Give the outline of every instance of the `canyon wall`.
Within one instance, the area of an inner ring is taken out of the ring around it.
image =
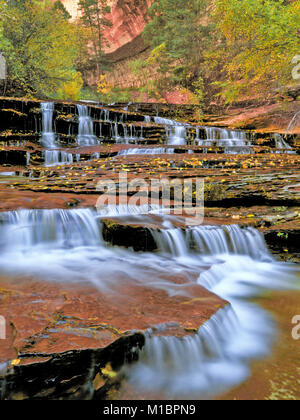
[[[159,77],[157,65],[145,68],[140,71],[134,71],[133,68],[136,61],[142,62],[146,60],[150,53],[150,49],[142,37],[142,33],[147,23],[150,19],[148,13],[150,7],[154,0],[109,0],[109,4],[111,8],[111,13],[107,16],[113,25],[105,30],[105,34],[108,44],[105,51],[110,61],[113,63],[112,70],[106,73],[108,84],[113,87],[118,87],[122,89],[129,89],[132,93],[136,100],[148,102],[155,100],[146,94],[139,93],[138,89],[143,87],[153,80]],[[164,93],[164,101],[171,103],[189,103],[195,99],[189,93],[183,92],[179,89],[174,89],[174,91]],[[77,0],[61,0],[66,8],[75,20],[80,17]],[[84,76],[90,86],[95,86],[98,81],[97,77],[94,72],[90,72]]]
[[[111,0],[109,3],[111,8],[111,12],[108,17],[112,24],[112,27],[106,29],[105,36],[109,45],[106,51],[108,53],[113,53],[123,46],[131,42],[141,34],[147,22],[149,21],[148,10],[154,0]],[[61,0],[64,5],[75,20],[79,17],[78,4],[78,0]]]

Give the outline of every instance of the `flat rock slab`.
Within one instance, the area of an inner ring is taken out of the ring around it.
[[[55,283],[36,281],[32,279],[0,279],[0,314],[6,318],[6,340],[1,340],[0,355],[0,384],[2,373],[10,384],[7,398],[32,398],[39,396],[44,385],[39,385],[33,389],[26,382],[24,378],[28,378],[35,383],[40,371],[46,384],[55,369],[60,369],[61,374],[56,382],[55,389],[44,394],[49,398],[62,396],[57,387],[64,381],[64,365],[73,372],[71,376],[82,376],[89,366],[81,365],[81,371],[75,375],[72,366],[78,363],[78,359],[83,358],[88,364],[94,357],[97,362],[93,368],[92,381],[99,372],[100,367],[112,366],[117,370],[127,361],[136,360],[138,348],[143,346],[145,338],[144,333],[150,328],[158,335],[184,336],[194,334],[202,324],[228,303],[191,281],[196,279],[196,272],[174,276],[161,275],[161,280],[173,283],[175,287],[180,288],[180,295],[171,296],[164,290],[131,282],[124,278],[115,279],[114,285],[107,294],[88,283]],[[69,362],[63,362],[65,357]]]

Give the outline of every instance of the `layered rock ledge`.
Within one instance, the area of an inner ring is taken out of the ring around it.
[[[6,319],[6,340],[1,340],[0,356],[1,394],[3,399],[66,399],[105,398],[111,389],[118,386],[119,372],[123,365],[137,360],[139,351],[144,345],[146,332],[150,327],[155,333],[181,337],[192,334],[219,309],[224,307],[227,303],[199,286],[193,286],[188,280],[189,276],[195,277],[196,273],[164,279],[181,286],[182,294],[171,297],[165,291],[148,287],[137,286],[126,280],[126,275],[122,273],[110,292],[104,293],[90,284],[82,283],[68,283],[42,282],[31,279],[0,279],[1,298],[0,303],[0,312]]]

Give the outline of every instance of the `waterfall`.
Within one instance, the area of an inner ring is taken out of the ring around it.
[[[110,122],[110,111],[106,109],[104,111],[104,121],[106,122]]]
[[[173,154],[175,149],[163,148],[159,147],[161,148],[132,148],[124,150],[119,151],[118,154],[118,155],[122,156],[135,155],[143,155],[162,154]]]
[[[89,110],[88,106],[84,105],[77,105],[77,107],[79,118],[79,124],[78,131],[77,142],[79,146],[86,146],[99,144],[99,142],[97,138],[94,134],[93,123],[93,121],[89,114]]]
[[[167,126],[180,125],[182,124],[174,120],[168,119],[161,117],[157,116],[155,118],[154,116],[154,121],[157,125],[158,124]]]
[[[53,130],[53,123],[54,103],[52,102],[48,102],[44,103],[41,103],[42,119],[42,129],[41,144],[45,147],[51,148],[55,147],[55,140],[56,136]]]
[[[210,146],[225,147],[225,153],[252,153],[251,146],[251,141],[247,139],[247,134],[243,131],[238,131],[218,128],[216,127],[204,127],[206,137],[204,140],[196,139],[199,145],[204,146]]]
[[[276,327],[270,315],[248,299],[262,296],[266,290],[299,290],[297,275],[300,271],[296,266],[275,262],[270,256],[261,235],[253,228],[242,229],[236,226],[224,227],[211,226],[194,228],[188,231],[186,237],[181,229],[169,229],[158,236],[162,253],[164,248],[174,256],[190,256],[185,261],[189,266],[199,270],[198,284],[228,301],[230,305],[220,310],[201,326],[195,334],[181,338],[172,336],[172,332],[168,333],[168,325],[156,325],[148,330],[145,347],[140,351],[138,362],[132,366],[125,366],[123,371],[131,385],[140,390],[152,392],[165,398],[175,398],[187,396],[191,398],[210,398],[225,392],[229,389],[240,384],[250,376],[252,360],[268,356],[276,334]],[[191,246],[197,251],[193,257]]]
[[[161,213],[163,210],[162,206],[153,204],[139,205],[140,206],[134,205],[130,205],[124,204],[126,205],[110,205],[97,208],[97,211],[100,217],[109,217],[130,216],[143,215]]]
[[[168,144],[173,145],[185,145],[186,143],[186,127],[184,126],[174,126],[170,128],[168,136]]]
[[[205,287],[224,299],[229,301],[231,305],[220,310],[199,328],[196,334],[180,338],[169,336],[166,326],[156,326],[148,331],[144,348],[140,351],[139,360],[133,367],[125,367],[124,372],[133,386],[141,390],[162,393],[163,397],[185,396],[200,398],[214,397],[241,383],[250,376],[250,365],[252,360],[265,357],[269,354],[276,332],[274,322],[268,313],[255,304],[248,301],[249,297],[259,297],[267,290],[285,290],[292,289],[299,290],[296,281],[296,268],[285,264],[272,262],[272,264],[245,256],[228,256],[222,261],[206,261],[209,268],[201,272],[198,280],[198,284]]]
[[[95,217],[95,212],[89,209],[80,209],[78,210],[19,210],[12,212],[0,213],[0,247],[3,252],[19,249],[29,252],[32,247],[36,245],[44,245],[47,249],[50,247],[54,249],[59,248],[71,248],[83,246],[100,245],[102,242],[99,226]]]
[[[113,137],[115,139],[116,143],[122,143],[124,142],[124,138],[119,134],[119,126],[117,122],[115,122],[112,127]],[[124,128],[124,125],[123,126]]]
[[[174,256],[187,256],[192,253],[196,253],[202,255],[221,255],[225,254],[240,255],[247,255],[254,258],[266,257],[271,261],[271,257],[264,242],[263,236],[258,231],[251,227],[241,228],[237,225],[226,225],[222,226],[199,226],[191,228],[183,232],[180,228],[164,229],[158,231],[153,229],[152,234],[157,244],[159,250],[165,254],[170,254]]]
[[[160,117],[154,117],[154,120],[156,124],[160,124],[165,126],[166,134],[166,136],[168,140],[168,144],[171,145],[185,145],[186,143],[186,129],[187,125],[184,125],[184,124],[177,121],[164,118]]]
[[[249,376],[251,360],[268,355],[276,330],[270,315],[246,299],[263,295],[265,290],[280,289],[298,289],[297,268],[292,265],[277,262],[271,258],[261,235],[254,229],[235,226],[200,226],[191,228],[186,231],[176,228],[163,229],[154,236],[161,250],[155,253],[136,253],[131,250],[108,246],[103,242],[99,217],[96,211],[89,209],[71,210],[21,210],[0,214],[0,270],[4,275],[27,276],[56,281],[88,281],[105,293],[118,293],[118,285],[125,281],[133,287],[147,287],[162,290],[172,296],[185,294],[185,285],[199,284],[228,301],[230,305],[220,310],[199,328],[198,332],[179,338],[168,332],[168,325],[149,325],[145,345],[139,353],[139,361],[132,365],[126,365],[123,370],[129,383],[141,390],[147,390],[169,396],[196,396],[201,398],[216,395],[238,385]],[[118,206],[107,209],[106,215],[138,214],[136,206],[124,208]],[[186,276],[186,283],[173,283],[170,278],[179,275]],[[138,215],[141,224],[153,223],[149,217]],[[168,226],[173,216],[164,216],[163,225]],[[143,211],[148,212],[154,209],[146,206]],[[201,311],[201,297],[199,303],[199,314]],[[190,278],[189,272],[196,274]]]
[[[73,164],[73,154],[62,151],[54,150],[56,151],[49,150],[45,150],[47,151],[43,152],[45,162],[45,166],[49,166],[47,167],[53,166],[69,164]]]

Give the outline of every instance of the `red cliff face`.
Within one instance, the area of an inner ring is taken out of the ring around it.
[[[106,51],[108,53],[113,53],[121,47],[131,42],[140,35],[149,19],[147,13],[149,8],[153,2],[153,0],[110,0],[111,12],[108,18],[112,22],[112,27],[106,29],[105,36],[108,42],[109,46]],[[77,5],[77,0],[63,0],[61,1],[75,20],[79,15]]]
[[[153,1],[154,0],[114,0],[111,9],[111,14],[109,18],[111,21],[113,26],[106,31],[105,35],[109,45],[107,52],[111,53],[117,50],[121,47],[131,42],[140,35],[149,19],[147,12]]]

